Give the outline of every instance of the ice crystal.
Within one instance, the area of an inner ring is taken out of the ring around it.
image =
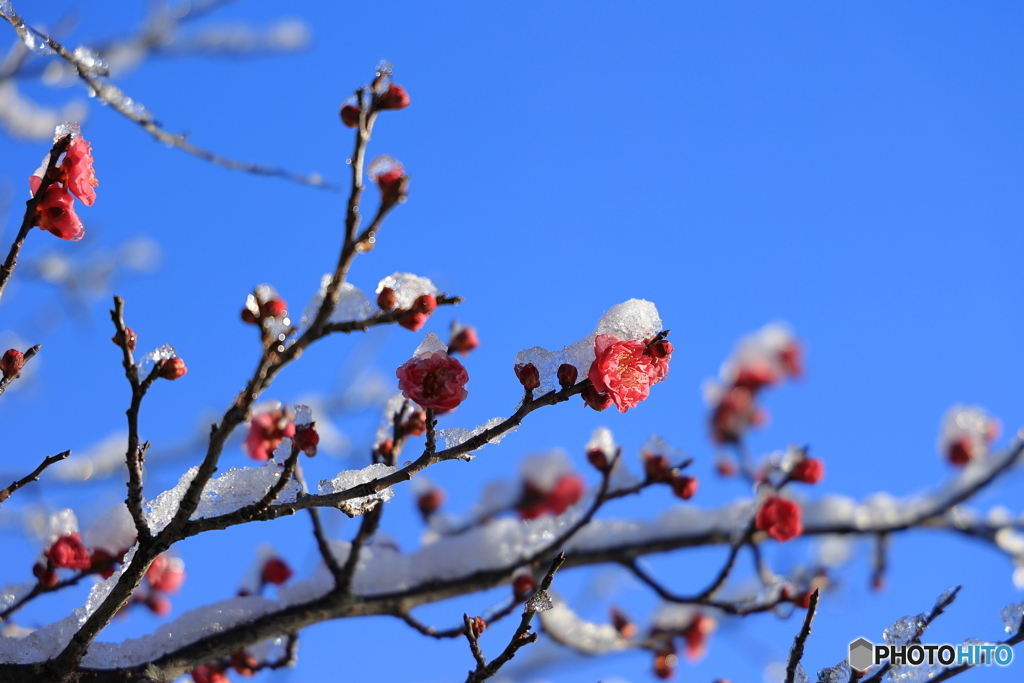
[[[64,137],[69,135],[76,137],[81,135],[80,124],[76,122],[65,122],[55,127],[53,142],[55,143]]]
[[[55,50],[50,46],[46,35],[28,26],[22,24],[14,28],[20,35],[25,45],[33,52],[40,55],[50,55],[55,54]]]
[[[1024,602],[1007,605],[1000,612],[1000,616],[1004,624],[1005,631],[1012,636],[1017,634],[1021,630],[1022,622],[1022,617],[1024,617]]]
[[[482,433],[487,430],[497,426],[504,422],[506,418],[500,417],[496,417],[489,420],[482,425],[478,426],[471,430],[460,428],[451,428],[437,431],[437,438],[444,442],[446,448],[454,448],[461,445],[472,438]],[[486,444],[498,444],[504,437],[513,432],[517,431],[518,427],[513,427],[508,430],[489,439]],[[484,447],[485,443],[477,449]]]
[[[339,297],[338,302],[328,322],[346,322],[366,319],[372,315],[375,309],[370,303],[366,296],[360,289],[348,282],[343,282],[339,288]],[[333,278],[331,274],[324,274],[321,279],[320,287],[318,291],[304,309],[299,325],[300,329],[308,327],[315,318]]]
[[[834,666],[827,669],[820,670],[817,675],[817,683],[850,683],[850,670],[848,662],[844,661]]]
[[[908,616],[900,618],[883,631],[883,637],[887,644],[891,646],[896,645],[907,645],[920,636],[924,625],[925,615],[921,614],[914,616]]]
[[[168,359],[176,358],[177,354],[174,348],[170,344],[165,344],[144,355],[141,359],[136,362],[136,366],[140,379],[145,379],[152,371],[155,364],[161,361]]]
[[[543,590],[539,590],[527,601],[524,612],[545,612],[553,608],[554,604],[550,596]]]
[[[375,463],[359,470],[348,470],[340,472],[333,480],[323,480],[319,482],[319,494],[324,495],[337,493],[345,491],[355,486],[376,480],[398,471],[398,467]],[[367,512],[380,503],[389,501],[394,495],[392,488],[388,487],[370,495],[348,500],[339,503],[338,508],[348,516],[353,517]]]

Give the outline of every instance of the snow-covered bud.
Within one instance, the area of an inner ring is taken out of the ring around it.
[[[360,118],[360,112],[359,108],[351,104],[344,104],[341,108],[339,113],[341,121],[346,127],[353,128],[358,127]]]
[[[536,585],[531,575],[527,573],[522,573],[515,577],[513,581],[513,590],[516,601],[524,599],[534,591]]]
[[[391,287],[384,287],[378,295],[377,298],[377,303],[380,309],[384,311],[389,311],[395,308],[397,301],[396,293]]]
[[[296,425],[294,439],[294,443],[297,448],[301,450],[309,457],[314,457],[317,453],[317,449],[320,439],[318,433],[315,428],[315,422],[312,422],[307,425]]]
[[[10,349],[5,352],[0,360],[0,370],[6,380],[17,375],[24,365],[24,358],[22,352],[15,349]]]
[[[127,344],[129,351],[134,351],[138,337],[130,327],[126,327],[125,331],[127,338]],[[122,342],[122,336],[120,331],[113,336],[111,341],[120,348]]]
[[[470,627],[474,638],[478,639],[486,629],[487,625],[485,621],[479,616],[475,616],[470,619]]]
[[[435,487],[419,495],[417,499],[417,506],[424,519],[428,519],[433,514],[441,507],[446,498],[446,494],[443,489]]]
[[[263,566],[261,573],[261,580],[264,584],[269,583],[276,585],[282,585],[290,579],[293,573],[288,564],[282,559],[278,557],[271,557]]]
[[[636,636],[637,632],[637,626],[627,615],[615,607],[611,607],[610,614],[613,625],[623,639],[630,639]]]
[[[407,92],[402,86],[391,84],[385,92],[379,96],[378,107],[383,110],[396,110],[406,108],[410,103],[410,98]]]
[[[405,175],[403,167],[400,164],[391,170],[376,176],[376,180],[381,192],[381,200],[383,204],[391,205],[398,202],[406,196],[409,177]]]
[[[964,466],[971,460],[974,454],[974,445],[972,439],[965,434],[950,444],[947,456],[950,463],[959,466]]]
[[[822,459],[814,458],[806,458],[794,465],[790,473],[790,480],[812,484],[817,484],[823,477],[824,472]]]
[[[540,385],[539,373],[536,367],[531,363],[525,364],[518,364],[514,366],[514,371],[517,377],[524,388],[528,390],[537,389]]]
[[[161,361],[159,365],[158,376],[165,379],[171,380],[175,380],[183,376],[188,372],[183,359],[175,357],[176,358],[165,359]]]
[[[608,459],[603,449],[595,448],[587,451],[586,456],[588,460],[598,471],[602,472],[606,471],[609,465]]]
[[[648,480],[656,482],[660,482],[671,483],[671,467],[666,456],[657,454],[651,454],[645,452],[643,460],[644,469]]]
[[[457,352],[465,356],[471,351],[475,349],[479,346],[479,340],[476,331],[473,327],[463,327],[456,333],[451,338],[448,344],[448,352],[453,353]]]
[[[611,406],[613,401],[609,395],[599,392],[592,386],[588,386],[580,393],[585,405],[599,412],[605,410]]]
[[[435,311],[437,307],[436,297],[429,294],[425,294],[418,297],[413,304],[411,310],[417,313],[421,313],[429,315]]]
[[[698,481],[696,477],[684,475],[680,475],[673,478],[671,483],[674,495],[683,500],[688,500],[694,496],[698,487]]]
[[[558,367],[556,375],[560,386],[564,389],[574,386],[578,377],[578,370],[573,364],[563,363]]]

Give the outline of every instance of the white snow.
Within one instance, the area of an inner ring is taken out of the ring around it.
[[[442,293],[430,279],[410,273],[396,272],[384,278],[377,285],[375,291],[378,295],[386,287],[390,287],[396,294],[396,309],[407,309],[411,308],[416,299],[423,295],[438,295]]]
[[[375,463],[359,470],[347,470],[340,473],[333,479],[319,481],[319,494],[324,495],[342,492],[355,486],[382,478],[398,471],[398,467]],[[395,494],[390,486],[371,495],[348,500],[339,504],[338,508],[348,516],[352,517],[365,513],[381,502],[388,502]]]
[[[437,431],[437,437],[444,445],[446,449],[453,448],[462,444],[487,430],[499,425],[508,418],[496,417],[470,430],[462,428],[450,428]],[[518,430],[515,426],[489,439],[486,444],[498,444],[508,435]],[[477,451],[485,446],[481,446]]]
[[[626,649],[627,643],[610,622],[600,624],[581,619],[562,599],[557,599],[550,610],[538,613],[545,632],[558,642],[589,654],[602,654]]]

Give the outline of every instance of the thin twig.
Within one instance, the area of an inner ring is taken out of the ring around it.
[[[469,644],[471,652],[477,665],[475,671],[481,671],[487,667],[487,660],[478,643],[478,639],[473,627],[473,622],[467,612],[463,616],[464,623],[463,632]],[[474,672],[470,672],[471,678]]]
[[[815,615],[819,597],[819,591],[816,587],[810,596],[807,611],[801,628],[795,639],[791,649],[787,665],[785,683],[795,683],[796,678],[797,668],[803,657],[805,643],[811,631],[812,622]]]
[[[95,574],[92,570],[85,570],[68,579],[63,580],[52,586],[46,586],[42,583],[38,583],[33,587],[31,591],[5,609],[0,614],[0,622],[2,622],[29,602],[40,595],[56,592],[64,588],[76,585],[87,576]]]
[[[308,508],[314,530],[314,534],[320,554],[335,581],[335,585],[339,585],[342,573],[342,569],[336,557],[331,550],[330,545],[323,528],[319,508]],[[305,479],[301,467],[296,463],[294,474],[303,491],[307,490]]]
[[[343,567],[334,590],[339,593],[352,594],[352,584],[355,572],[357,568],[361,551],[366,542],[376,533],[383,511],[383,504],[379,502],[374,508],[362,516],[360,527],[350,546],[349,554]]]
[[[67,450],[58,454],[46,457],[35,470],[23,478],[14,482],[6,488],[0,490],[0,504],[7,500],[11,495],[19,489],[33,482],[38,481],[42,472],[55,463],[64,460],[71,454],[71,450]]]

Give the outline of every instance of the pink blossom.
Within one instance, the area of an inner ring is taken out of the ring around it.
[[[156,557],[146,573],[146,578],[153,589],[168,593],[178,592],[187,576],[184,570],[184,562],[179,558],[162,554]]]
[[[66,192],[59,184],[53,183],[45,189],[36,210],[36,225],[62,239],[70,241],[78,241],[85,235],[84,227],[74,211],[74,197]],[[38,176],[32,176],[29,180],[31,189],[34,195],[38,190],[43,181]]]
[[[607,393],[620,412],[624,413],[630,408],[634,408],[649,395],[649,389],[652,382],[651,356],[647,352],[647,347],[641,340],[620,340],[617,336],[610,334],[602,334],[595,339],[595,360],[587,374],[597,392]]]
[[[464,387],[469,380],[468,373],[458,360],[442,351],[432,353],[412,358],[397,369],[396,373],[403,395],[426,409],[431,409],[439,413],[450,412],[469,396]]]
[[[100,182],[96,179],[90,145],[86,140],[80,137],[75,137],[70,143],[60,168],[64,175],[66,189],[78,198],[87,206],[92,206],[96,197],[95,188]]]
[[[295,426],[290,416],[283,408],[254,416],[251,421],[250,429],[244,444],[244,448],[251,459],[259,461],[269,460],[275,450],[284,438],[292,438],[295,434]]]

